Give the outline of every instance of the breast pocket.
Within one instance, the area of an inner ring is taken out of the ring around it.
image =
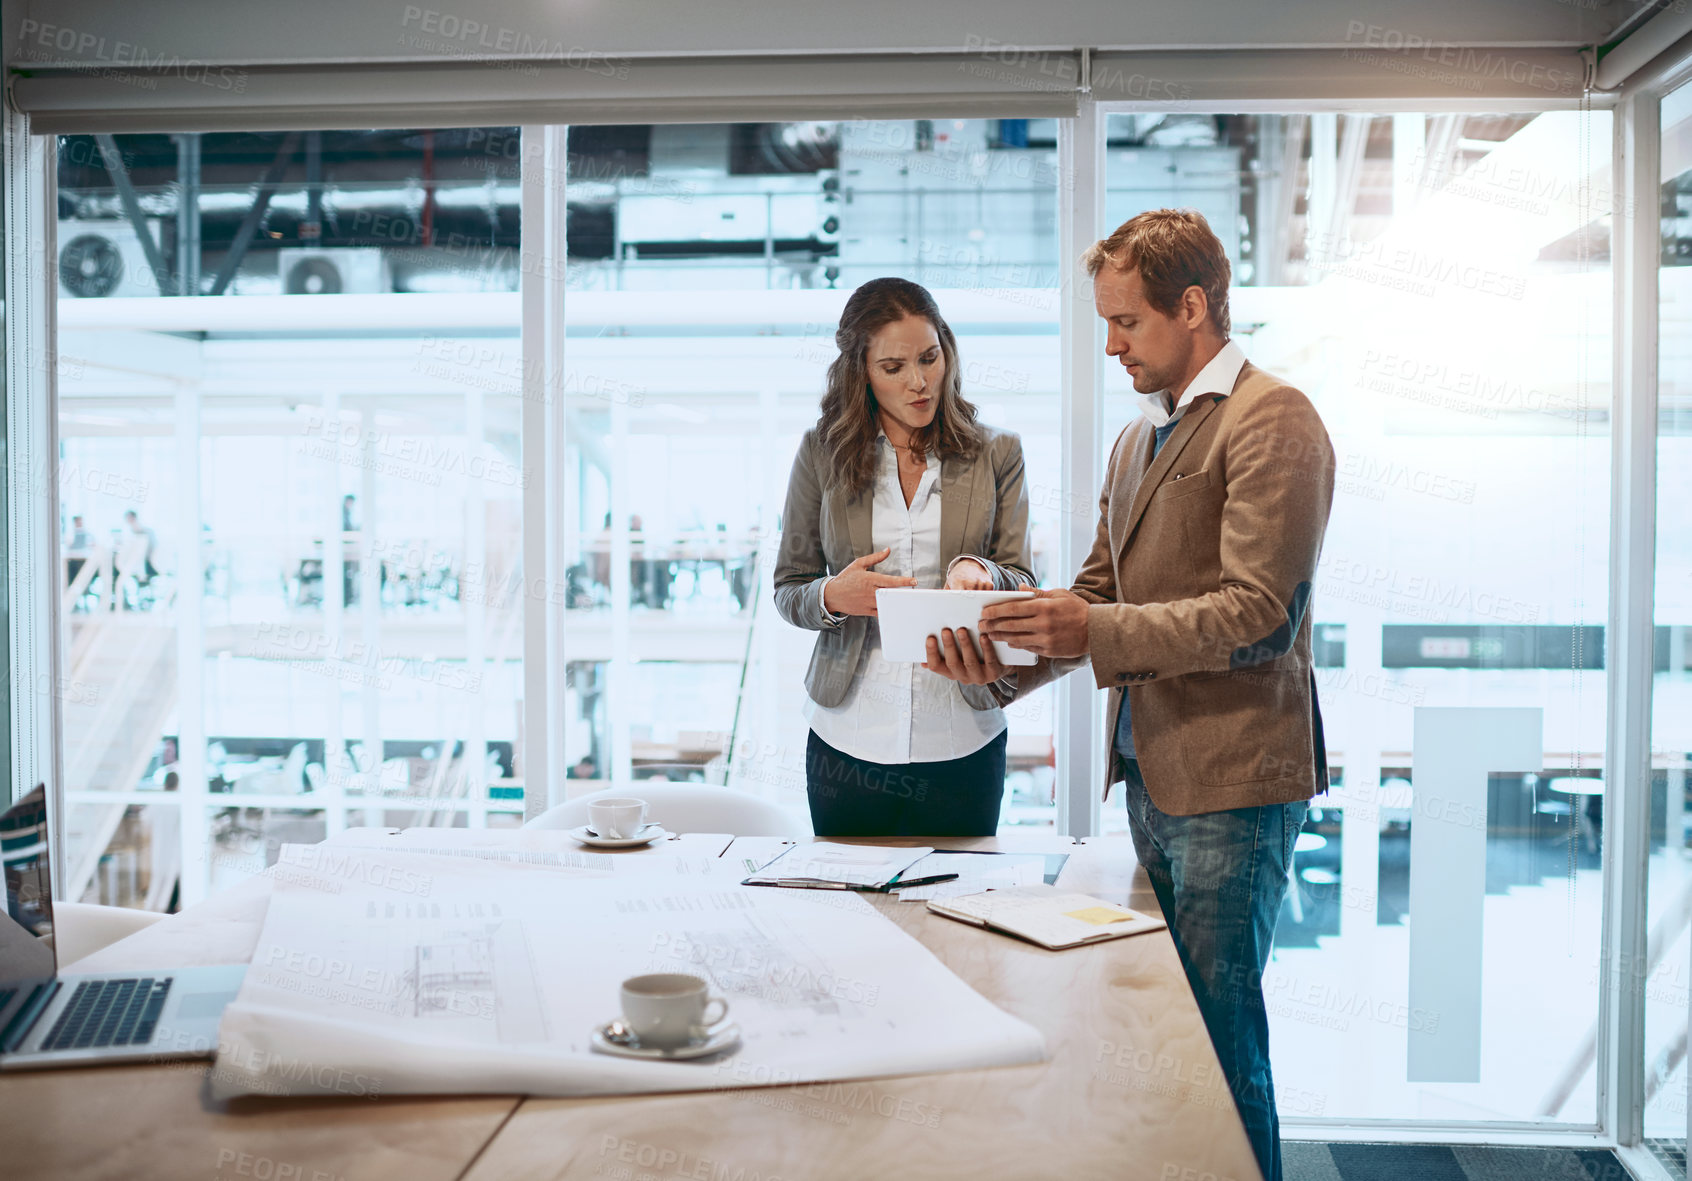
[[[1170,591],[1184,596],[1213,589],[1220,572],[1220,505],[1227,491],[1220,481],[1214,481],[1208,469],[1163,482],[1149,502],[1141,530],[1147,547],[1175,561],[1168,571],[1181,571],[1181,584]]]
[[[1187,499],[1210,490],[1213,486],[1209,469],[1204,469],[1195,473],[1183,474],[1178,478],[1172,477],[1164,482],[1153,495],[1151,504],[1167,504],[1174,501]]]

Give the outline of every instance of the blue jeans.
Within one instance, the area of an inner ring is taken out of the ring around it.
[[[1151,881],[1265,1181],[1281,1181],[1280,1145],[1269,1056],[1267,1016],[1261,985],[1278,915],[1287,890],[1293,847],[1309,807],[1304,801],[1185,816],[1165,815],[1150,799],[1137,760],[1121,759],[1130,826],[1136,852]]]

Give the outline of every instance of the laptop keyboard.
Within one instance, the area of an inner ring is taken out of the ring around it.
[[[173,977],[108,979],[84,981],[79,984],[40,1049],[46,1051],[147,1044],[151,1039],[173,980]]]

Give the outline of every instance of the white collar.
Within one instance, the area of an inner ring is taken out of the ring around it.
[[[1198,373],[1183,392],[1173,411],[1165,410],[1166,390],[1140,395],[1138,399],[1139,411],[1156,427],[1161,427],[1179,416],[1196,398],[1206,396],[1229,396],[1246,361],[1245,353],[1231,338]]]

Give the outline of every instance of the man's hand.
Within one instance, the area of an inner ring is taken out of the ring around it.
[[[877,616],[875,593],[881,587],[914,587],[917,581],[912,577],[898,577],[874,573],[870,568],[890,557],[890,548],[885,548],[855,560],[829,581],[824,588],[823,605],[832,614]]]
[[[965,558],[957,561],[948,573],[944,589],[971,590],[995,590],[994,579],[982,563],[972,558]]]
[[[1082,657],[1088,653],[1088,603],[1068,589],[1036,590],[1036,598],[1017,600],[988,606],[981,612],[981,633],[987,639],[998,640],[1041,656],[1061,659]]]
[[[998,661],[991,644],[983,644],[980,650],[968,629],[948,629],[942,629],[940,637],[929,636],[927,640],[927,659],[924,666],[931,672],[964,684],[978,685],[994,682],[1005,676],[1007,669]]]

